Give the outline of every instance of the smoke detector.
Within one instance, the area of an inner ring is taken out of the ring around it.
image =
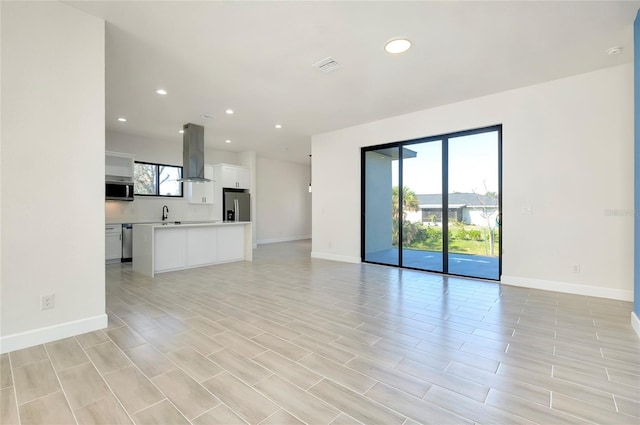
[[[345,66],[333,58],[328,57],[312,65],[314,67],[325,73],[328,73],[344,67]]]

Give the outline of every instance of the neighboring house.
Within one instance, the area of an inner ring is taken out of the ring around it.
[[[494,220],[498,213],[498,201],[497,197],[472,193],[449,193],[448,207],[449,221],[455,221],[474,225],[487,226],[487,218]],[[442,194],[422,194],[417,195],[419,206],[419,211],[409,212],[406,215],[408,220],[412,222],[421,222],[427,224],[436,224],[442,222]]]

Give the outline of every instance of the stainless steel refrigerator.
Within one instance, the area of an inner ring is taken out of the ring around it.
[[[251,221],[251,205],[250,194],[241,190],[233,189],[223,189],[223,216],[225,221]]]

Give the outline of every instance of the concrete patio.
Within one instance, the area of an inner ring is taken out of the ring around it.
[[[486,279],[499,280],[499,262],[498,257],[493,257],[474,255],[453,253],[449,253],[448,266],[448,273],[451,274]],[[443,272],[443,256],[442,252],[410,249],[403,249],[403,266],[428,271]],[[398,248],[392,248],[390,249],[366,254],[365,261],[370,262],[399,266],[398,258],[399,260]]]

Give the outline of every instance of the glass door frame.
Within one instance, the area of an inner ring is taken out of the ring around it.
[[[449,149],[449,139],[477,134],[493,132],[497,133],[498,153],[498,223],[497,228],[499,244],[498,257],[498,279],[483,278],[479,279],[499,281],[502,274],[503,229],[502,216],[502,124],[489,126],[439,135],[383,144],[379,145],[362,147],[361,152],[361,261],[365,263],[389,265],[365,260],[366,216],[366,152],[382,149],[398,149],[398,174],[398,207],[399,211],[398,218],[398,265],[391,266],[454,276],[473,278],[477,277],[449,273],[449,239],[448,235],[449,223],[448,193]],[[432,142],[441,140],[442,172],[442,231],[443,237],[442,256],[442,271],[427,270],[403,265],[403,162],[404,148],[415,144]]]

